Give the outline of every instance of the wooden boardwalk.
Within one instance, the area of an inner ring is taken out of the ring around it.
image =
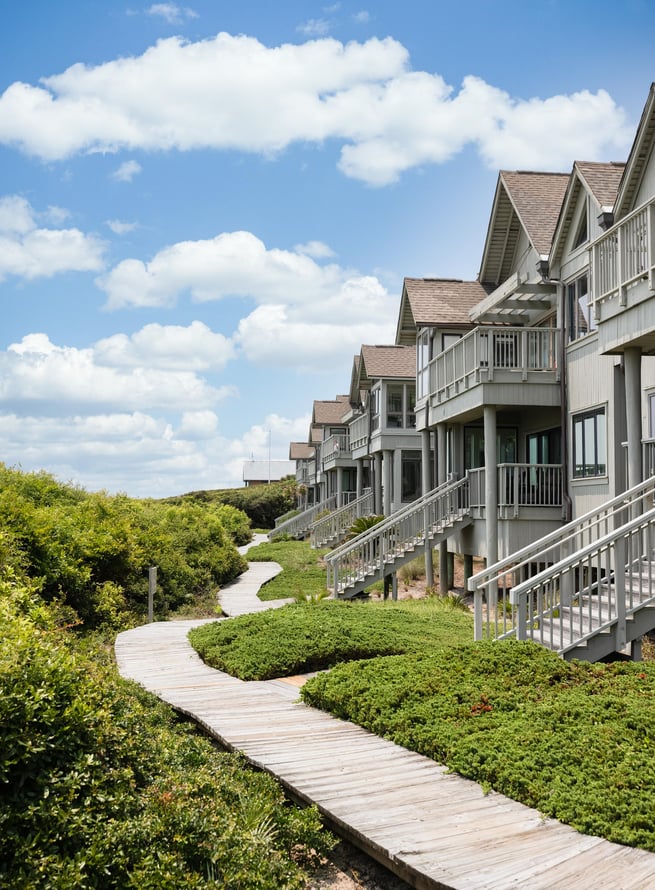
[[[115,645],[120,674],[136,681],[181,712],[193,718],[228,749],[241,751],[252,764],[274,775],[297,801],[316,804],[333,828],[417,888],[556,890],[644,890],[655,887],[655,855],[581,834],[497,793],[484,794],[477,784],[451,774],[435,762],[299,702],[297,687],[287,681],[244,682],[204,665],[187,641],[188,630],[202,621],[174,621],[148,624],[120,634]]]

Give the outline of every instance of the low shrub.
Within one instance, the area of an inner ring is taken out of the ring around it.
[[[655,851],[655,743],[652,730],[652,715],[655,704],[655,665],[620,662],[606,664],[568,663],[542,647],[529,643],[495,642],[442,650],[431,654],[392,657],[341,665],[309,681],[302,689],[302,699],[440,762],[464,776],[575,827],[582,832]]]
[[[432,650],[437,647],[463,644],[472,638],[472,618],[470,614],[443,605],[439,600],[392,603],[350,603],[331,600],[285,606],[280,609],[238,617],[227,621],[204,625],[191,631],[190,640],[203,659],[212,666],[245,680],[260,680],[324,669],[344,661],[375,658],[381,655]]]
[[[278,785],[266,775],[248,770],[239,756],[219,753],[206,738],[137,686],[119,679],[103,654],[96,658],[89,640],[83,649],[71,634],[59,629],[59,612],[41,604],[34,590],[16,584],[7,574],[0,583],[0,618],[4,630],[0,640],[0,887],[74,890],[81,888],[125,888],[238,887],[247,890],[301,889],[306,882],[297,862],[326,850],[332,843],[313,808],[301,811],[287,804]]]

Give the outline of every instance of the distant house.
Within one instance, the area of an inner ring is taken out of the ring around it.
[[[296,461],[288,460],[251,460],[245,462],[243,466],[243,480],[246,487],[250,487],[279,481],[283,478],[290,475],[295,476],[296,470]]]

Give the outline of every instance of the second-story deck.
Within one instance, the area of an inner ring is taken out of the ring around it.
[[[636,345],[650,351],[655,350],[655,307],[651,298],[655,295],[655,200],[650,200],[637,208],[610,228],[590,246],[592,271],[592,304],[599,331],[599,347],[602,352],[620,352],[622,347]]]
[[[344,465],[348,466],[352,465],[352,458],[350,440],[350,436],[348,432],[345,432],[331,435],[323,441],[321,448],[321,461],[323,472]]]
[[[558,359],[560,330],[554,328],[540,327],[480,326],[458,340],[434,358],[429,365],[428,421],[430,425],[475,411],[486,404],[517,406],[531,405],[556,406],[560,401]]]

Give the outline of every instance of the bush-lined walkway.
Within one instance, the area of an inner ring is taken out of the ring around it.
[[[485,795],[477,784],[450,774],[434,762],[297,701],[297,689],[285,681],[243,682],[204,665],[187,641],[188,630],[203,621],[163,621],[119,634],[115,650],[121,674],[138,682],[178,710],[194,718],[227,748],[242,751],[251,763],[273,774],[299,801],[315,803],[335,829],[417,888],[514,888],[553,890],[559,888],[628,890],[655,886],[655,855],[582,834],[496,793]],[[255,576],[247,573],[229,589],[229,605],[222,590],[221,602],[226,613],[241,614],[254,605],[271,607],[257,600]]]

